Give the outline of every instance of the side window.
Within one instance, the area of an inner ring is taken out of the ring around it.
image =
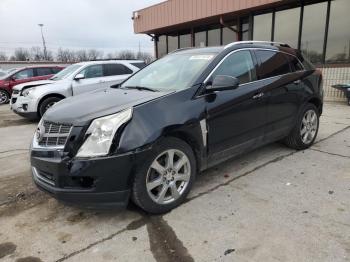
[[[254,64],[251,55],[250,51],[246,50],[242,50],[244,51],[239,51],[232,54],[227,57],[215,71],[212,76],[213,78],[218,75],[226,75],[238,78],[241,84],[247,83],[256,80],[256,76]]]
[[[92,65],[87,67],[80,72],[80,74],[83,74],[85,78],[85,79],[92,78],[102,77],[104,76],[103,72],[103,68],[102,65]]]
[[[54,67],[56,68],[51,68],[53,74],[56,74],[62,70],[62,68]]]
[[[144,68],[146,65],[146,63],[142,62],[134,62],[136,63],[131,63],[131,65],[132,65],[139,68],[140,69]]]
[[[304,69],[300,62],[299,61],[296,57],[290,55],[286,55],[289,61],[291,68],[293,72],[299,71],[303,71]]]
[[[259,61],[260,59],[260,64],[258,72],[259,78],[260,79],[262,79],[276,76],[286,74],[291,72],[290,66],[286,56],[282,53],[272,51],[258,50],[257,49],[256,54]]]
[[[36,76],[40,76],[51,75],[52,73],[51,68],[36,68]]]
[[[27,69],[23,70],[15,74],[14,77],[17,80],[21,80],[33,77],[34,73],[33,75],[33,69]]]
[[[107,76],[121,75],[128,74],[132,74],[133,72],[132,70],[121,64],[117,64],[113,63],[114,64],[105,64],[104,67],[104,75]]]

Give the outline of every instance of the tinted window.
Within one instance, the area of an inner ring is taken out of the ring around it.
[[[180,48],[190,47],[191,45],[191,34],[183,34],[179,36],[180,45],[179,49]]]
[[[301,49],[306,58],[315,63],[321,63],[323,59],[323,48],[325,31],[326,21],[327,7],[328,3],[326,2],[305,6],[304,9],[303,23],[301,43]]]
[[[33,69],[27,69],[20,71],[14,75],[14,78],[17,80],[25,79],[33,77]]]
[[[40,76],[51,75],[52,73],[51,68],[37,68],[36,71],[36,76]]]
[[[327,62],[343,62],[350,63],[350,32],[349,28],[350,22],[350,17],[349,13],[350,7],[350,0],[336,0],[331,2],[331,7],[329,28],[328,35],[328,39],[326,57]]]
[[[157,47],[158,51],[158,56],[159,58],[167,54],[166,37],[165,35],[162,35],[158,37]]]
[[[58,68],[54,67],[56,68],[51,68],[51,69],[53,73],[54,74],[55,74],[61,71],[62,69],[63,68]]]
[[[275,18],[275,24],[274,41],[277,41],[286,43],[295,48],[299,47],[298,46],[299,22],[300,24],[300,8],[294,8],[292,9],[285,10],[277,12],[276,11]]]
[[[272,27],[272,13],[269,13],[267,14],[258,15],[254,16],[253,36],[253,40],[271,41]]]
[[[80,74],[83,74],[85,78],[92,78],[101,77],[103,76],[103,72],[102,65],[91,65],[93,66],[89,66],[81,71]]]
[[[125,66],[120,64],[107,64],[103,66],[105,67],[104,68],[105,72],[104,71],[104,76],[110,76],[117,75],[132,74],[133,72],[133,71]]]
[[[296,71],[303,71],[304,69],[300,62],[299,61],[296,57],[290,55],[286,55],[286,56],[289,61],[291,68],[293,72]]]
[[[259,71],[259,77],[260,79],[272,77],[285,74],[290,73],[290,67],[287,58],[283,53],[276,52],[270,51],[258,50],[257,49],[256,54],[260,62]]]
[[[206,31],[201,31],[203,32],[196,32],[194,38],[195,36],[195,47],[205,47],[206,45]]]
[[[139,62],[135,63],[131,63],[131,65],[132,65],[139,68],[140,69],[141,69],[146,66],[146,63],[142,62]]]
[[[232,30],[226,27],[223,27],[222,30],[222,39],[223,43],[221,44],[225,45],[231,43],[235,41],[237,41],[237,33],[236,33]],[[232,22],[227,22],[225,23],[233,29],[237,30],[237,28],[236,23]]]
[[[212,76],[213,79],[217,75],[226,75],[238,78],[241,84],[247,83],[256,79],[255,74],[255,70],[251,55],[249,51],[240,51],[234,53],[227,57],[215,71]]]
[[[168,52],[174,51],[174,50],[178,49],[178,37],[177,35],[171,36],[173,35],[169,35],[168,38]]]
[[[219,46],[220,44],[220,29],[218,28],[216,29],[208,30],[208,46]]]

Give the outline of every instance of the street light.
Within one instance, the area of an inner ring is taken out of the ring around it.
[[[39,28],[40,26],[42,38],[43,43],[44,59],[47,60],[47,54],[46,45],[43,33],[43,28],[44,24],[38,24]]]

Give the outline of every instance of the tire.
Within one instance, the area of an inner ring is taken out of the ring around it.
[[[132,188],[131,198],[134,203],[148,213],[158,214],[165,213],[173,209],[183,203],[191,188],[195,178],[197,168],[194,153],[190,146],[182,140],[173,137],[169,137],[162,140],[153,148],[152,152],[143,163],[136,171]],[[169,164],[168,160],[171,155],[174,163],[173,165]],[[178,164],[180,159],[182,164]],[[176,168],[177,164],[180,168]]]
[[[313,144],[317,136],[319,127],[319,112],[317,108],[314,104],[308,103],[303,109],[299,116],[295,126],[291,132],[288,137],[285,138],[284,143],[289,147],[294,149],[301,150],[308,148]]]
[[[43,101],[41,103],[39,107],[39,114],[41,118],[47,110],[56,103],[60,101],[61,99],[62,101],[62,98],[56,97],[49,97],[47,98]]]
[[[3,104],[4,104],[8,103],[10,99],[10,95],[6,90],[2,89],[0,89],[0,105]]]

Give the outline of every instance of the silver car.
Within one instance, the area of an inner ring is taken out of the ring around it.
[[[107,61],[95,61],[78,63],[69,66],[48,80],[37,81],[16,85],[13,89],[12,97],[10,102],[12,110],[19,115],[32,119],[40,118],[48,109],[56,103],[65,98],[100,89],[106,88],[121,82],[137,71],[145,65],[143,61],[135,60],[111,60]]]

